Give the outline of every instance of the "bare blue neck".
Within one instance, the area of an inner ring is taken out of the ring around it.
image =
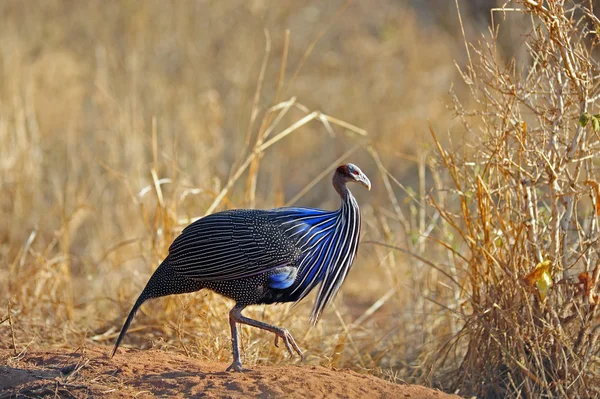
[[[332,183],[336,191],[337,191],[341,198],[344,203],[352,197],[352,195],[347,186],[343,176],[339,173],[335,173],[332,179]]]

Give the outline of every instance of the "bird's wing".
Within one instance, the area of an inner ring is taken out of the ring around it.
[[[172,244],[169,250],[169,263],[175,271],[188,277],[200,280],[229,280],[253,276],[277,268],[295,264],[302,254],[295,241],[286,234],[281,221],[269,211],[249,210],[236,210],[216,213],[203,218],[186,227],[181,234]]]

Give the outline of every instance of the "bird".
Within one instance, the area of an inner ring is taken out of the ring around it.
[[[360,207],[346,183],[358,183],[371,190],[371,181],[355,164],[349,163],[337,166],[332,178],[332,185],[341,198],[341,206],[335,211],[300,207],[284,207],[264,210],[252,209],[232,209],[211,214],[199,219],[187,226],[169,247],[169,253],[153,274],[132,308],[123,325],[110,356],[114,356],[138,309],[149,299],[207,289],[234,300],[235,304],[229,313],[233,362],[226,371],[243,371],[239,348],[238,324],[246,324],[275,334],[275,347],[282,340],[291,357],[295,352],[303,359],[303,353],[287,329],[243,316],[242,311],[250,305],[299,302],[318,286],[318,292],[310,318],[311,324],[316,325],[323,311],[336,295],[350,270],[357,253],[361,227]]]

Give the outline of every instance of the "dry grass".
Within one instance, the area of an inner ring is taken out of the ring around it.
[[[353,161],[366,171],[375,185],[372,194],[355,190],[363,209],[363,240],[356,264],[335,304],[316,328],[309,328],[310,299],[297,306],[255,307],[254,316],[288,327],[308,354],[307,363],[355,369],[489,397],[588,396],[595,393],[597,321],[595,286],[598,278],[595,155],[598,145],[593,119],[584,128],[577,124],[582,113],[596,114],[595,23],[592,12],[558,0],[543,8],[526,1],[506,5],[523,11],[494,12],[496,21],[516,19],[522,30],[519,61],[511,61],[501,27],[476,45],[463,46],[458,22],[455,36],[423,21],[407,2],[386,2],[374,11],[366,2],[224,2],[65,2],[54,0],[31,10],[12,0],[0,4],[6,22],[0,25],[0,182],[3,194],[0,198],[0,286],[6,311],[0,313],[2,347],[23,351],[28,347],[112,344],[127,311],[176,235],[190,221],[211,212],[232,207],[272,207],[292,204],[333,208],[338,204],[328,179],[337,162]],[[151,345],[225,363],[230,360],[229,329],[225,318],[232,303],[209,292],[159,299],[143,306],[125,341],[142,349]],[[271,337],[255,329],[242,329],[245,364],[289,362],[284,351],[273,347]],[[554,285],[542,301],[530,271],[547,260]],[[459,147],[427,138],[427,120],[461,140]],[[452,59],[461,50],[466,67],[460,70],[465,83],[446,95],[452,81],[460,81]],[[461,9],[468,38],[475,26]]]
[[[25,10],[18,1],[1,3],[7,21],[0,27],[3,75],[0,114],[2,165],[2,205],[0,289],[11,304],[18,352],[29,346],[111,344],[129,308],[176,235],[191,220],[212,211],[233,207],[269,207],[293,204],[334,208],[339,204],[329,182],[331,168],[343,160],[358,163],[379,186],[370,194],[356,190],[365,214],[364,240],[403,242],[410,233],[416,237],[417,209],[402,205],[403,193],[392,177],[419,166],[422,175],[425,157],[407,156],[421,146],[414,138],[424,131],[423,119],[445,120],[446,106],[442,100],[454,74],[446,42],[431,47],[431,52],[420,51],[437,33],[421,27],[414,12],[389,3],[384,9],[370,11],[366,5],[303,3],[294,8],[260,3],[198,4],[151,2],[90,2],[80,3],[46,2],[36,10]],[[289,327],[309,354],[308,362],[343,367],[404,369],[406,360],[417,357],[421,343],[434,337],[429,323],[407,323],[398,336],[397,330],[408,318],[438,320],[433,305],[421,299],[419,287],[425,285],[426,268],[404,280],[410,266],[388,250],[365,245],[343,295],[318,328],[309,329],[307,319],[310,300],[293,309],[283,306],[255,309],[256,316]],[[125,343],[143,348],[154,345],[215,360],[230,361],[229,334],[226,319],[230,302],[207,292],[148,302],[137,317]],[[286,361],[284,352],[272,346],[272,338],[253,329],[244,329],[245,364]],[[4,323],[1,332],[10,338],[10,327]],[[434,83],[422,65],[437,76]],[[2,345],[13,347],[9,338]]]

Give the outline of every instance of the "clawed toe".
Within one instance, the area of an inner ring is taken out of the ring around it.
[[[241,362],[234,361],[226,370],[228,372],[241,372],[243,371]]]
[[[279,347],[278,346],[278,341],[280,337],[282,339],[290,356],[293,357],[294,351],[300,356],[301,360],[304,360],[304,356],[303,353],[296,343],[292,335],[285,329],[283,329],[277,333],[275,339],[275,346]]]

